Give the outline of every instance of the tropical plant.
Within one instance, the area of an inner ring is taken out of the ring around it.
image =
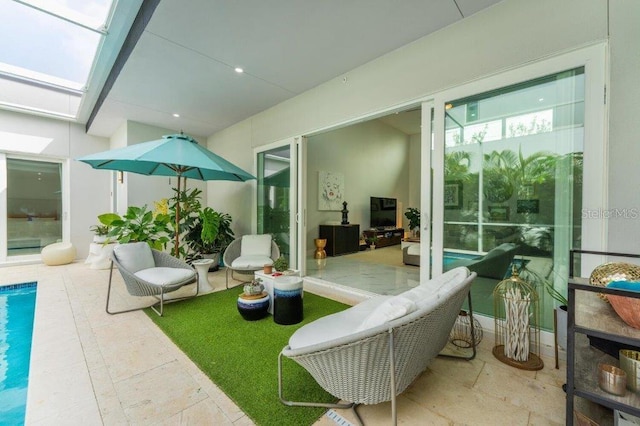
[[[410,220],[409,221],[409,228],[412,230],[421,228],[420,227],[420,210],[416,208],[410,207],[409,207],[405,213],[405,217]]]
[[[444,172],[447,180],[455,180],[465,182],[470,181],[471,175],[469,172],[471,161],[471,153],[467,151],[454,151],[445,153]]]
[[[166,248],[166,244],[169,240],[168,236],[170,232],[168,224],[170,220],[169,216],[165,214],[160,214],[154,215],[152,211],[147,210],[147,205],[142,207],[130,206],[125,215],[121,217],[113,213],[106,217],[99,216],[99,218],[104,225],[111,227],[111,229],[107,235],[114,238],[118,242],[122,244],[133,242],[146,242],[153,248],[159,250]]]
[[[191,227],[183,237],[183,241],[187,244],[189,251],[185,256],[187,261],[191,261],[200,258],[204,255],[222,252],[234,239],[234,234],[231,228],[231,215],[224,213],[220,213],[208,207],[200,211],[198,218],[193,222]]]
[[[116,219],[120,219],[119,215],[115,213],[105,213],[98,216],[98,220],[101,224],[93,225],[88,229],[93,232],[96,236],[104,236],[108,235],[111,229],[111,223]]]

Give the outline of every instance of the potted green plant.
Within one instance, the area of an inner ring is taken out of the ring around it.
[[[187,245],[189,250],[185,257],[188,262],[198,259],[207,258],[214,260],[209,270],[212,271],[218,270],[220,261],[221,254],[234,239],[234,235],[231,229],[231,217],[229,214],[217,212],[208,206],[200,211],[198,218],[192,223],[183,238]]]
[[[279,272],[283,272],[287,270],[288,268],[288,263],[287,259],[283,256],[281,256],[277,259],[276,259],[273,265],[274,269]]]
[[[376,244],[378,240],[378,238],[376,234],[373,234],[365,238],[368,244],[372,250],[376,248]]]
[[[111,223],[117,219],[121,219],[119,215],[115,213],[105,213],[98,216],[99,224],[93,225],[88,229],[94,233],[93,243],[97,243],[106,244],[110,242],[109,233],[111,230]]]
[[[153,212],[148,210],[146,205],[142,207],[130,206],[125,215],[121,217],[116,214],[111,214],[112,216],[100,218],[101,222],[111,228],[107,235],[122,244],[132,242],[147,242],[153,248],[157,250],[161,250],[165,248],[168,241],[170,230],[168,226],[170,218],[167,214],[158,214],[154,216]]]
[[[558,346],[566,350],[567,346],[567,331],[568,311],[567,313],[568,302],[567,298],[555,289],[552,282],[544,279],[544,286],[547,292],[552,298],[558,302],[558,304],[555,308],[556,320],[556,329],[555,329]]]
[[[520,277],[524,280],[533,284],[539,288],[543,286],[546,292],[557,302],[557,306],[554,307],[556,318],[556,326],[555,330],[558,346],[566,350],[567,346],[567,310],[568,302],[567,298],[554,287],[552,280],[546,279],[535,272],[529,269],[525,266],[522,266],[519,273]]]
[[[420,228],[420,212],[418,208],[409,207],[405,213],[405,217],[409,220],[409,228],[414,236],[419,236]]]

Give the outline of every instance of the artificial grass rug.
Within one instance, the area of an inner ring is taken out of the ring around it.
[[[274,323],[272,315],[257,321],[245,321],[237,310],[237,297],[243,290],[235,288],[165,305],[163,318],[148,309],[144,311],[185,354],[258,425],[311,425],[327,410],[323,408],[307,407],[288,407],[281,403],[278,397],[277,360],[278,355],[294,331],[303,325],[323,316],[346,309],[347,305],[309,293],[304,294],[304,318],[301,323],[287,326]],[[334,402],[335,398],[322,389],[306,371],[293,361],[283,357],[283,396],[287,399],[297,401]]]

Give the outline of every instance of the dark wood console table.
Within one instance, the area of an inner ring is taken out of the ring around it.
[[[394,245],[401,244],[402,239],[404,236],[404,228],[390,228],[382,230],[374,229],[364,230],[363,233],[367,239],[375,234],[377,237],[376,247],[380,248]]]
[[[360,249],[360,229],[359,224],[350,224],[346,225],[319,225],[319,238],[328,240],[325,249],[328,256],[336,256],[345,254],[358,252]]]

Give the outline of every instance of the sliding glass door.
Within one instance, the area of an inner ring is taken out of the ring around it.
[[[42,248],[51,243],[62,240],[63,235],[62,176],[62,163],[48,162],[17,158],[4,157],[6,184],[5,191],[6,221],[3,227],[6,231],[4,240],[7,258],[39,254]]]
[[[257,199],[257,206],[256,233],[261,234],[271,234],[278,245],[282,256],[286,258],[291,268],[301,268],[298,253],[299,240],[297,240],[298,232],[298,196],[297,192],[298,182],[298,160],[300,148],[299,137],[277,143],[260,149],[256,153]]]
[[[502,81],[516,80],[511,84],[495,86],[500,80],[493,79],[443,94],[436,103],[436,141],[433,152],[434,176],[434,272],[445,271],[463,263],[479,274],[472,288],[475,311],[493,317],[493,291],[497,283],[510,275],[513,268],[518,268],[523,278],[535,285],[542,301],[542,327],[552,329],[552,310],[554,302],[548,295],[547,287],[552,287],[565,294],[569,249],[583,247],[587,240],[592,248],[601,245],[601,224],[582,221],[584,207],[603,202],[601,160],[603,145],[596,132],[602,130],[603,108],[593,91],[603,88],[602,67],[588,60],[557,60],[558,71],[518,81],[521,77],[554,68],[541,66],[532,70],[520,70],[506,74]],[[486,90],[473,93],[473,88]],[[591,163],[584,162],[588,155]],[[572,62],[580,66],[569,67]]]

